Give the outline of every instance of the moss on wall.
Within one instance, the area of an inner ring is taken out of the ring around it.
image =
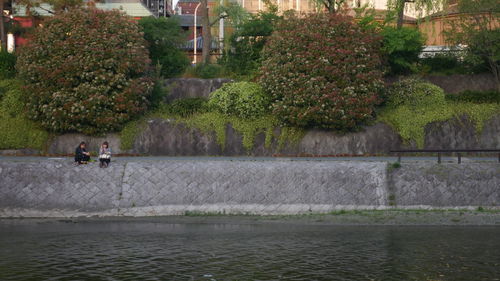
[[[189,128],[197,129],[205,133],[215,132],[217,143],[224,149],[226,141],[226,127],[231,124],[235,131],[241,134],[243,138],[243,147],[248,151],[253,149],[257,135],[265,133],[265,147],[270,149],[274,140],[278,143],[278,148],[282,149],[286,143],[297,143],[304,135],[304,130],[296,128],[286,127],[280,127],[280,133],[275,133],[275,128],[280,126],[277,119],[269,115],[254,119],[244,119],[232,116],[228,116],[217,112],[210,112],[198,113],[185,117],[158,110],[139,120],[131,122],[125,126],[121,133],[121,148],[125,150],[131,149],[135,138],[145,127],[148,119],[155,118],[175,120],[176,124],[183,124]]]
[[[454,118],[458,118],[464,115],[468,116],[475,125],[477,133],[480,133],[483,127],[485,122],[500,113],[500,104],[495,103],[487,104],[481,104],[457,102],[447,102],[438,104],[416,107],[411,107],[406,105],[393,108],[386,108],[379,113],[378,120],[388,124],[402,137],[405,142],[409,142],[414,141],[419,148],[423,148],[424,144],[425,130],[425,126],[431,123],[441,121],[446,121]]]

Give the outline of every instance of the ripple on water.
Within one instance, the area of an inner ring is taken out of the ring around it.
[[[266,224],[247,225],[229,224],[181,224],[134,222],[103,222],[99,221],[73,224],[55,223],[12,225],[1,225],[0,234],[0,280],[281,280],[494,280],[500,276],[500,227],[354,227]]]

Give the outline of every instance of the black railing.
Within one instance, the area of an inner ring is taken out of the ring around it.
[[[498,160],[500,163],[500,149],[412,149],[408,150],[392,150],[389,152],[393,153],[397,153],[398,158],[398,162],[401,162],[401,158],[403,153],[437,153],[438,161],[438,163],[441,163],[441,158],[442,154],[456,153],[458,158],[458,162],[460,165],[461,161],[462,153],[498,153]]]

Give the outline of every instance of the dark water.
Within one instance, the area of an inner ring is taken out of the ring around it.
[[[131,222],[91,221],[75,223],[53,222],[32,222],[0,221],[0,280],[336,280],[500,280],[500,227],[452,227],[316,226],[296,224],[242,224],[145,222],[135,221]]]

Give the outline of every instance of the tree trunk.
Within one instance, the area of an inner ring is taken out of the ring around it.
[[[335,2],[334,0],[323,0],[322,2],[326,10],[331,14],[335,14],[336,13]]]
[[[1,11],[0,20],[0,32],[1,50],[3,51],[7,51],[7,35],[5,31],[5,24],[3,12],[4,8],[4,0],[0,0],[0,13]]]
[[[396,5],[397,11],[397,27],[398,29],[402,28],[404,19],[404,12],[406,0],[398,0]]]
[[[490,71],[493,75],[496,83],[497,90],[500,94],[500,68],[496,62],[489,59],[488,62],[490,67]]]
[[[201,12],[202,20],[202,36],[203,40],[202,49],[202,63],[206,64],[210,62],[211,36],[209,13],[208,4],[208,0],[201,0],[202,5],[201,3],[202,14]]]

